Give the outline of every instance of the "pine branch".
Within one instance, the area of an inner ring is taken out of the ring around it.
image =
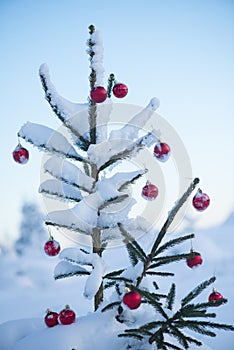
[[[120,203],[127,198],[128,198],[128,194],[125,194],[121,195],[111,198],[103,203],[98,209],[98,213],[100,213],[100,211],[110,206],[110,205]]]
[[[167,219],[159,233],[154,243],[150,253],[148,255],[145,261],[143,270],[140,276],[138,277],[137,282],[137,286],[139,286],[155,256],[156,253],[162,240],[166,234],[168,229],[177,213],[179,210],[183,205],[194,189],[199,182],[200,180],[197,178],[195,178],[186,191],[179,200],[175,206],[171,211]],[[167,249],[165,247],[166,242],[163,249]]]
[[[23,134],[19,132],[18,135],[20,137],[24,139],[28,142],[35,146],[40,150],[44,150],[46,152],[50,154],[54,154],[60,157],[65,158],[71,159],[76,161],[85,162],[89,162],[84,158],[79,155],[80,154],[69,153],[55,147],[54,147],[51,145],[48,146],[46,143],[42,142],[37,142],[37,144],[35,144],[34,139],[27,135],[23,135]]]
[[[124,272],[126,270],[124,269],[119,269],[121,270],[117,270],[109,273],[103,276],[103,279],[112,279],[113,277],[120,276],[120,274]]]
[[[111,96],[113,86],[115,81],[115,77],[113,73],[112,72],[109,76],[108,80],[107,93],[108,98],[112,97]]]
[[[146,275],[152,275],[164,277],[170,277],[176,275],[173,273],[167,272],[163,272],[151,271],[147,270],[146,273]]]
[[[196,297],[205,289],[210,285],[214,283],[216,279],[217,278],[213,277],[208,280],[203,282],[199,285],[186,296],[181,300],[181,305],[184,306],[187,304]]]
[[[86,151],[88,148],[90,144],[90,142],[86,139],[71,125],[69,121],[61,110],[59,106],[54,98],[52,92],[49,87],[50,82],[48,82],[46,75],[40,70],[39,74],[44,92],[45,92],[45,97],[53,111],[62,122],[67,129],[69,129],[72,134],[78,138],[80,142],[81,148],[82,149]]]
[[[200,180],[197,178],[195,178],[188,188],[187,190],[178,201],[174,207],[171,211],[167,219],[158,235],[158,236],[153,246],[151,251],[150,256],[155,256],[156,251],[159,246],[169,227],[173,221],[176,215],[179,210],[183,205],[186,201],[199,182]]]
[[[81,276],[88,275],[91,273],[84,271],[78,271],[74,272],[70,272],[62,274],[59,274],[54,277],[56,281],[57,280],[59,279],[66,278],[76,276]]]
[[[183,349],[175,345],[168,342],[164,341],[164,345],[170,349],[177,350],[183,350]]]
[[[113,302],[104,307],[101,311],[102,312],[104,312],[112,309],[115,308],[115,307],[120,305],[122,303],[119,301],[117,302]]]
[[[168,294],[166,302],[166,308],[169,308],[167,309],[172,310],[175,299],[175,285],[176,284],[172,283],[171,288]]]
[[[188,349],[189,345],[187,341],[186,337],[179,329],[174,326],[172,325],[174,324],[170,324],[169,329],[170,330],[169,333],[175,337],[182,346],[186,349]]]
[[[90,136],[90,140],[91,144],[96,144],[96,136],[97,116],[97,111],[96,102],[89,98],[89,118]],[[93,47],[95,44],[92,40],[91,36],[95,31],[95,27],[92,25],[90,25],[89,28],[90,39],[88,41],[88,49],[89,47],[88,53],[90,57],[91,68],[90,77],[89,75],[90,86],[90,90],[91,90],[95,87],[96,79],[96,73],[92,66],[92,61],[95,54]]]
[[[149,133],[142,137],[136,141],[132,143],[127,147],[125,149],[110,157],[110,159],[102,165],[99,169],[100,172],[109,166],[120,160],[126,159],[132,156],[135,151],[137,152],[144,148],[147,138],[151,137],[152,135],[152,133],[150,131]]]
[[[146,258],[147,258],[146,254],[143,249],[135,239],[126,231],[121,223],[118,223],[118,226],[122,235],[125,237],[124,242],[127,246],[128,252],[130,251],[134,254],[135,252],[136,257],[135,261],[139,260],[137,259],[138,257],[141,261],[145,262]]]
[[[134,182],[141,177],[146,173],[147,173],[148,170],[146,169],[141,173],[140,173],[135,176],[130,180],[123,183],[118,189],[120,191],[125,190],[123,189],[127,188],[128,185],[136,183]]]
[[[49,173],[50,175],[63,182],[64,182],[64,183],[84,191],[90,194],[92,193],[92,191],[83,186],[82,187],[79,183],[71,181],[65,177],[63,176],[62,172],[59,174],[54,173],[53,168],[52,170],[48,169],[45,169],[45,172]]]
[[[160,254],[166,250],[173,247],[178,244],[180,244],[185,241],[188,240],[192,239],[196,236],[194,234],[190,234],[185,236],[176,238],[166,242],[166,243],[162,245],[156,250],[155,255],[156,256]]]
[[[163,265],[178,261],[187,259],[187,258],[191,256],[190,252],[185,254],[180,254],[169,256],[167,256],[156,258],[153,259],[153,264],[152,264],[147,268],[150,269],[155,268]]]
[[[49,197],[55,197],[60,199],[63,200],[73,201],[78,202],[83,198],[80,191],[76,188],[72,187],[71,188],[69,184],[61,184],[61,182],[53,179],[50,179],[45,181],[40,185],[39,189],[39,193],[41,193],[48,196]]]
[[[69,225],[54,222],[47,220],[45,221],[45,225],[57,227],[62,228],[68,229],[68,230],[76,232],[87,235],[91,235],[90,234],[83,230],[77,227],[71,226],[73,225],[67,226]]]
[[[81,199],[79,199],[75,196],[69,196],[62,193],[54,192],[53,191],[49,189],[45,189],[40,187],[39,192],[45,195],[50,198],[57,197],[55,198],[67,201],[80,202]]]

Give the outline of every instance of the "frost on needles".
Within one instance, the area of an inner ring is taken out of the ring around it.
[[[73,103],[60,96],[51,81],[47,64],[42,64],[39,72],[46,99],[57,117],[67,131],[65,135],[60,132],[43,125],[27,122],[17,134],[35,146],[40,150],[49,154],[49,158],[44,165],[44,169],[51,177],[42,183],[39,190],[42,194],[69,203],[67,210],[51,211],[46,219],[46,225],[69,230],[78,236],[84,235],[89,241],[91,249],[80,246],[64,249],[60,254],[60,261],[55,268],[54,275],[55,279],[77,277],[86,279],[84,290],[85,297],[94,299],[94,310],[99,313],[110,312],[110,317],[115,317],[115,321],[125,324],[126,328],[119,336],[127,338],[126,349],[148,348],[152,344],[156,344],[157,349],[188,349],[192,343],[199,347],[202,342],[189,333],[192,332],[213,337],[216,329],[234,330],[233,326],[212,322],[216,315],[208,310],[217,304],[213,302],[194,302],[196,297],[215,281],[213,277],[202,283],[186,295],[179,304],[175,303],[177,286],[172,281],[169,285],[167,294],[160,291],[160,278],[173,278],[173,273],[167,270],[167,266],[172,263],[182,261],[189,257],[190,253],[176,254],[171,252],[172,248],[193,238],[195,234],[189,234],[171,239],[167,239],[167,231],[178,212],[190,196],[199,182],[198,178],[194,179],[169,213],[160,232],[155,232],[151,223],[141,216],[131,217],[130,212],[135,202],[130,191],[131,186],[146,173],[147,169],[121,172],[116,169],[119,164],[132,159],[142,150],[152,145],[159,140],[160,131],[153,130],[142,135],[145,126],[159,106],[159,100],[153,97],[146,107],[133,117],[122,127],[111,130],[110,118],[113,107],[112,90],[116,81],[113,72],[109,76],[106,89],[108,98],[102,103],[96,103],[90,96],[87,103]],[[90,38],[87,42],[90,65],[90,90],[104,84],[103,47],[100,33],[91,25],[89,29]],[[113,269],[110,261],[105,261],[106,248],[116,239],[122,239],[129,256],[129,266]],[[140,294],[145,317],[138,317],[122,303],[127,288]],[[151,245],[135,238],[149,234],[154,237]],[[228,302],[224,297],[220,304]]]

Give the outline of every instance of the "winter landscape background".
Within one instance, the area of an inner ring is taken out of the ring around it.
[[[1,101],[2,122],[0,142],[2,147],[1,191],[2,195],[0,233],[1,252],[0,259],[0,322],[28,318],[42,319],[47,307],[60,310],[68,303],[76,310],[78,317],[93,309],[91,303],[82,297],[82,282],[77,278],[53,282],[53,269],[56,261],[46,257],[42,249],[45,238],[29,244],[21,255],[15,255],[14,244],[20,235],[21,209],[23,201],[35,201],[44,212],[44,203],[37,192],[40,180],[41,157],[29,146],[30,162],[25,166],[20,166],[13,161],[11,153],[17,143],[17,132],[23,123],[29,120],[56,127],[60,126],[44,100],[38,77],[38,69],[41,63],[47,62],[59,91],[70,99],[86,102],[88,91],[88,66],[85,43],[89,24],[93,22],[103,35],[104,45],[104,65],[107,73],[114,71],[120,79],[128,84],[130,93],[124,102],[145,106],[150,97],[157,95],[161,102],[159,112],[175,129],[183,141],[191,159],[194,175],[201,177],[203,189],[211,196],[211,207],[201,215],[192,211],[188,213],[191,219],[187,226],[181,226],[180,231],[196,233],[196,249],[200,251],[204,259],[204,264],[193,272],[183,263],[175,264],[174,268],[177,272],[177,282],[181,294],[213,274],[217,277],[216,287],[230,302],[217,310],[220,321],[234,324],[234,303],[233,232],[234,221],[233,206],[233,114],[232,101],[234,89],[233,48],[233,27],[234,1],[148,1],[137,5],[132,1],[111,4],[107,1],[94,2],[72,1],[1,1],[0,3],[1,69]],[[221,332],[215,339],[204,340],[213,349],[233,349],[234,334]],[[113,264],[118,264],[119,251],[115,249],[110,253]],[[65,246],[68,242],[58,234],[58,239]]]

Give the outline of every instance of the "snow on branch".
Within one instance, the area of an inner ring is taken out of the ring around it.
[[[75,270],[74,265],[85,265],[92,266],[92,269],[88,278],[86,282],[84,292],[84,296],[89,299],[93,298],[97,292],[101,284],[105,269],[105,264],[103,260],[97,253],[87,254],[78,249],[74,248],[66,248],[61,252],[59,258],[71,263],[71,267],[70,274]],[[67,269],[66,273],[69,273],[69,266],[67,265]]]
[[[81,171],[77,166],[66,160],[53,156],[44,164],[44,168],[46,172],[53,176],[57,179],[62,181],[72,186],[77,187],[89,193],[91,193],[94,183],[94,179],[90,177]]]
[[[125,140],[133,140],[137,138],[140,132],[150,118],[151,118],[155,111],[159,106],[159,100],[155,97],[150,100],[149,104],[136,115],[131,119],[130,119],[128,123],[124,125],[121,129],[117,130],[112,130],[110,134],[109,140],[117,139],[120,140],[124,139]]]
[[[144,136],[133,142],[129,140],[111,140],[98,145],[90,145],[87,153],[89,159],[92,163],[96,164],[100,171],[115,163],[120,160],[134,157],[138,151],[146,146],[150,147],[154,143],[158,140],[157,139],[153,132],[150,132]]]
[[[146,169],[140,169],[140,170],[129,172],[120,172],[115,174],[110,178],[103,181],[104,183],[109,182],[120,191],[127,187],[130,183],[131,184],[146,173],[147,173],[148,170]]]
[[[89,145],[87,138],[83,137],[83,133],[82,129],[84,124],[85,119],[81,118],[81,114],[79,112],[87,110],[88,106],[88,103],[78,104],[80,103],[74,103],[69,101],[58,94],[55,88],[50,79],[49,70],[48,66],[46,64],[42,64],[39,69],[39,73],[43,88],[45,92],[45,98],[49,103],[52,109],[58,117],[68,129],[72,132],[74,136],[78,137],[83,146],[87,149]],[[73,117],[78,114],[78,118],[74,120]],[[86,129],[86,131],[88,127],[88,123]]]
[[[18,136],[24,138],[26,141],[31,143],[39,149],[45,151],[49,153],[56,154],[61,157],[65,157],[76,160],[85,162],[85,159],[78,154],[74,148],[61,133],[50,128],[42,125],[28,122],[22,126],[18,133]]]
[[[54,272],[54,277],[56,280],[59,279],[76,276],[88,275],[91,273],[82,267],[71,263],[72,262],[66,261],[60,261],[56,266]]]
[[[96,83],[97,85],[101,85],[103,84],[104,72],[103,63],[102,65],[103,59],[103,45],[101,33],[98,31],[93,30],[87,43],[88,47],[88,52],[91,57],[90,62],[90,66],[91,70],[95,71],[96,79]]]
[[[112,204],[113,210],[117,210],[115,206],[120,205],[124,202],[123,193],[119,192],[112,186],[105,192],[97,190],[97,191],[86,196],[78,203],[72,208],[64,210],[56,211],[49,213],[48,218],[46,222],[48,225],[52,225],[60,227],[64,227],[69,229],[90,235],[92,234],[92,229],[99,226],[98,225],[99,218],[103,218],[105,211],[104,207],[106,207],[105,203],[112,200],[118,204]],[[121,216],[121,218],[126,215],[126,210],[129,211],[131,207],[123,203],[124,211],[122,215],[118,208],[117,216],[119,220]],[[107,214],[109,217],[108,221],[111,221],[111,217]]]
[[[39,188],[39,192],[49,197],[56,197],[62,200],[69,200],[79,202],[83,197],[79,189],[71,185],[66,183],[62,183],[61,181],[53,179],[50,179],[45,181],[41,184]]]

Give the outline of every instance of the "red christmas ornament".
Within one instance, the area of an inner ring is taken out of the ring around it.
[[[153,200],[157,198],[158,194],[158,188],[154,185],[149,182],[147,182],[145,186],[142,189],[142,196],[144,199],[152,201]]]
[[[45,253],[49,256],[55,256],[59,254],[60,250],[60,245],[58,241],[57,243],[57,241],[52,238],[54,237],[50,237],[50,238],[44,245],[44,249]]]
[[[154,150],[154,155],[159,161],[163,162],[167,161],[170,155],[170,148],[168,144],[161,142],[159,142],[155,145]]]
[[[49,327],[53,327],[57,325],[58,324],[59,324],[58,320],[58,316],[59,316],[57,312],[54,312],[48,309],[45,318],[44,316],[44,320],[47,326]]]
[[[196,267],[202,264],[203,261],[201,255],[197,252],[195,252],[192,248],[190,251],[191,255],[190,257],[186,259],[186,262],[189,267],[192,268]],[[200,255],[195,255],[195,254],[199,254]]]
[[[91,91],[90,95],[92,100],[97,103],[101,103],[105,101],[107,97],[107,93],[104,87],[100,86],[95,86],[97,87],[94,87]]]
[[[20,164],[26,164],[28,162],[29,158],[29,154],[28,150],[21,146],[20,142],[16,147],[12,153],[15,161]]]
[[[201,191],[201,189],[198,189],[198,190],[194,197],[193,198],[192,202],[195,209],[199,210],[197,211],[202,211],[206,209],[209,205],[210,204],[210,200],[209,196]]]
[[[139,293],[135,291],[130,291],[125,294],[123,298],[123,303],[131,309],[131,310],[136,309],[140,306],[141,302],[141,297]]]
[[[126,96],[128,92],[128,88],[125,84],[121,83],[116,83],[113,88],[113,92],[114,96],[118,98],[122,98]]]
[[[208,301],[209,299],[209,302],[221,301],[223,298],[222,294],[218,292],[214,289],[213,288],[213,292],[209,295]],[[217,303],[213,306],[219,306],[222,303],[218,304],[220,303]]]
[[[75,321],[76,315],[74,311],[70,309],[69,305],[66,305],[64,309],[60,311],[59,315],[59,319],[61,323],[62,324],[67,325],[73,323]]]

